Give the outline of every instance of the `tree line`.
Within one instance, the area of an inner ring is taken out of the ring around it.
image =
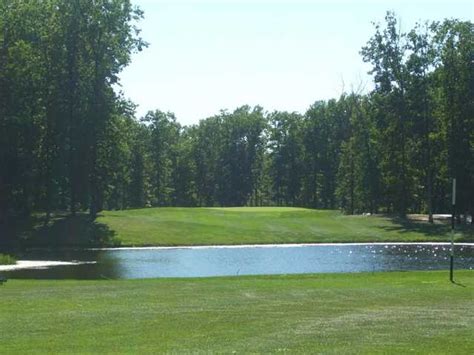
[[[137,120],[134,105],[117,92],[118,73],[130,62],[130,54],[148,45],[140,38],[136,23],[144,14],[125,0],[49,0],[39,1],[5,0],[0,6],[0,221],[28,215],[35,211],[45,212],[47,217],[55,211],[88,211],[93,219],[102,209],[119,209],[155,206],[303,206],[313,208],[340,208],[347,213],[380,212],[397,214],[446,212],[450,210],[450,180],[457,178],[459,212],[474,212],[474,27],[470,21],[449,20],[419,24],[408,32],[400,32],[394,13],[387,13],[384,24],[375,24],[373,35],[361,50],[362,59],[371,65],[375,89],[369,93],[345,93],[336,99],[315,102],[304,114],[283,111],[267,112],[261,107],[242,106],[232,111],[224,111],[190,126],[181,126],[173,113],[154,110]]]
[[[5,0],[0,3],[0,220],[4,220],[13,215],[29,215],[32,211],[41,210],[48,214],[57,209],[69,209],[71,213],[87,208],[93,217],[101,209],[115,174],[121,174],[113,165],[115,157],[121,152],[122,136],[127,134],[129,106],[114,89],[118,73],[130,62],[130,54],[146,45],[139,37],[139,31],[134,24],[143,14],[126,0],[41,0]]]

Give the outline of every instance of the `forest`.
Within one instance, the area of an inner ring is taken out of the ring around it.
[[[45,0],[41,1],[3,0],[0,4],[0,224],[43,212],[47,220],[54,212],[88,213],[93,219],[103,210],[166,206],[291,206],[342,210],[347,214],[386,213],[404,216],[409,213],[451,213],[451,178],[457,178],[457,213],[474,214],[474,26],[472,22],[449,19],[439,22],[421,22],[408,31],[401,31],[397,15],[389,11],[383,22],[374,24],[373,34],[359,52],[364,62],[370,64],[374,88],[371,92],[347,92],[334,99],[312,103],[304,113],[278,111],[270,112],[259,106],[241,106],[232,111],[224,110],[189,126],[181,125],[173,113],[151,110],[143,117],[136,117],[136,107],[120,89],[119,74],[130,61],[132,54],[146,49],[148,42],[140,37],[139,21],[145,14],[127,0]]]

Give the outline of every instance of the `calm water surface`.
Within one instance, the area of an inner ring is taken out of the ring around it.
[[[32,251],[24,253],[20,258],[30,260],[95,261],[95,264],[57,266],[44,269],[19,270],[1,273],[11,278],[62,279],[126,279],[168,277],[194,277],[240,275],[313,273],[363,272],[372,271],[419,270],[447,269],[449,265],[449,245],[376,245],[323,245],[260,247],[216,248],[178,248],[106,250]],[[455,268],[474,269],[474,245],[457,245],[455,249]]]

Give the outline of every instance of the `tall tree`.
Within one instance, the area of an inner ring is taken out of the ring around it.
[[[346,212],[350,214],[366,212],[373,213],[377,211],[379,203],[379,180],[378,159],[376,143],[376,131],[371,112],[371,101],[367,98],[362,98],[352,95],[347,99],[351,106],[350,127],[350,137],[342,143],[341,150],[341,155],[337,178],[337,187],[336,192],[341,208]]]
[[[439,152],[434,149],[436,145],[435,141],[440,137],[434,134],[437,127],[438,123],[434,114],[433,77],[433,71],[435,68],[435,53],[428,22],[422,26],[417,24],[416,27],[407,34],[407,47],[409,54],[406,64],[407,72],[407,105],[409,113],[413,120],[413,125],[411,129],[413,137],[413,145],[414,151],[413,164],[418,167],[415,171],[415,177],[416,185],[421,187],[419,194],[425,198],[420,200],[419,203],[425,203],[429,218],[430,223],[433,223],[433,186],[438,166],[437,165]],[[419,193],[415,189],[414,193]]]
[[[303,161],[303,118],[298,113],[278,112],[274,112],[269,117],[271,126],[270,131],[270,153],[271,159],[270,172],[272,179],[272,186],[274,193],[274,199],[278,205],[298,205],[301,200],[302,176],[304,170]]]
[[[374,75],[377,97],[377,104],[379,108],[379,128],[382,134],[382,141],[383,157],[381,163],[382,171],[389,207],[393,206],[394,211],[404,217],[411,202],[411,194],[414,184],[410,169],[411,141],[409,135],[412,122],[407,107],[407,70],[404,61],[406,54],[406,35],[399,32],[396,18],[394,13],[388,12],[385,18],[386,22],[386,27],[382,29],[379,24],[375,25],[375,33],[361,52],[364,61],[372,64],[373,68],[370,73]]]
[[[173,113],[165,113],[158,110],[153,112],[148,112],[143,121],[149,125],[151,132],[151,158],[153,162],[153,171],[152,184],[154,189],[152,205],[167,206],[171,205],[175,191],[173,176],[176,162],[176,157],[178,146],[181,127],[177,122]]]
[[[433,26],[436,32],[436,39],[437,51],[440,55],[441,67],[438,72],[438,84],[440,88],[440,113],[445,134],[448,172],[450,178],[457,178],[458,212],[470,211],[472,216],[474,212],[474,155],[474,105],[474,67],[473,63],[474,53],[474,24],[466,21],[448,20]]]

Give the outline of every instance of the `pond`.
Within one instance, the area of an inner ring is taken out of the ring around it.
[[[91,250],[73,250],[51,251],[42,250],[30,251],[20,255],[21,259],[34,260],[49,260],[62,261],[50,267],[26,269],[0,272],[9,278],[62,279],[126,279],[168,277],[191,277],[274,274],[362,272],[406,270],[432,270],[449,268],[449,244],[401,244],[389,243],[387,244],[343,244],[307,245],[244,246],[204,247],[132,248]],[[474,244],[457,244],[455,248],[455,268],[474,269]],[[84,263],[71,265],[71,261]]]

